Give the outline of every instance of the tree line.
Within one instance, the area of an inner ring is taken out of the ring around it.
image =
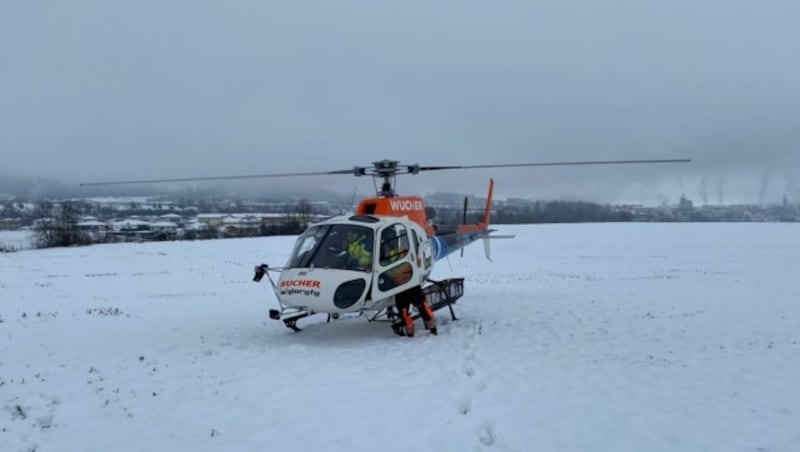
[[[36,203],[33,215],[33,245],[37,248],[63,247],[89,245],[100,242],[113,242],[121,239],[111,234],[106,234],[104,239],[99,240],[89,232],[82,230],[79,226],[82,216],[86,214],[88,204],[66,201],[56,203],[45,201]],[[314,213],[311,203],[306,200],[302,200],[289,209],[283,221],[278,224],[262,224],[258,227],[247,231],[239,231],[233,235],[228,235],[225,231],[221,231],[216,228],[210,228],[197,230],[191,229],[185,231],[180,237],[161,231],[155,232],[149,240],[155,241],[172,240],[196,240],[232,237],[245,237],[300,234],[309,224]]]
[[[491,223],[504,224],[568,223],[599,222],[626,222],[633,221],[633,214],[629,211],[615,209],[611,206],[588,202],[572,201],[538,201],[519,205],[503,205],[495,206],[492,212]],[[451,208],[439,208],[436,213],[438,224],[459,224],[464,222],[463,209]],[[484,213],[473,209],[467,212],[467,223],[474,223],[479,221]]]

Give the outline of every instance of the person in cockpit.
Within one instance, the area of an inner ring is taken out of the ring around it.
[[[370,270],[372,262],[372,254],[371,245],[372,241],[366,234],[353,231],[348,231],[347,236],[347,249],[348,260],[347,269]]]

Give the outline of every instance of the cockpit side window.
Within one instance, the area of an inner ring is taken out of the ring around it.
[[[390,226],[384,229],[381,234],[380,251],[380,265],[386,266],[403,258],[408,254],[410,248],[409,243],[409,237],[406,229],[403,225],[398,223]]]
[[[299,237],[288,263],[287,267],[300,268],[323,268],[371,271],[373,251],[373,229],[362,226],[347,224],[313,226]]]

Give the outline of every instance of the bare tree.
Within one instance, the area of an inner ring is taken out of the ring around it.
[[[301,199],[298,203],[295,210],[296,217],[300,227],[304,229],[311,223],[312,215],[312,204],[306,199]]]
[[[35,208],[34,239],[36,246],[40,248],[61,247],[92,244],[92,240],[90,236],[79,229],[78,224],[80,217],[80,212],[76,205],[70,202],[63,202],[55,204],[48,201],[38,202]]]

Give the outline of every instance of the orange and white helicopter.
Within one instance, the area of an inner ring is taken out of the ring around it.
[[[369,321],[390,321],[395,332],[402,328],[395,312],[395,296],[416,286],[421,287],[433,311],[448,307],[452,318],[456,319],[452,306],[463,294],[463,277],[436,281],[430,278],[434,263],[480,239],[484,240],[486,257],[490,258],[489,240],[513,236],[491,234],[496,231],[490,227],[494,182],[490,179],[483,215],[478,222],[466,225],[466,201],[464,224],[435,227],[429,220],[424,202],[420,196],[398,196],[392,185],[399,174],[417,174],[428,171],[514,167],[641,164],[690,162],[689,158],[688,159],[622,160],[447,166],[404,165],[394,160],[376,161],[370,166],[334,171],[150,180],[115,182],[98,182],[84,185],[179,182],[189,181],[348,174],[358,176],[372,176],[375,181],[383,180],[375,198],[361,199],[353,215],[341,215],[312,224],[298,238],[286,264],[280,268],[262,264],[255,267],[254,281],[261,281],[266,274],[278,301],[278,309],[269,309],[271,319],[282,320],[288,328],[299,332],[297,323],[300,319],[317,314],[328,314],[328,321],[350,313],[365,315]],[[356,240],[367,252],[356,259],[348,252],[348,244]]]

